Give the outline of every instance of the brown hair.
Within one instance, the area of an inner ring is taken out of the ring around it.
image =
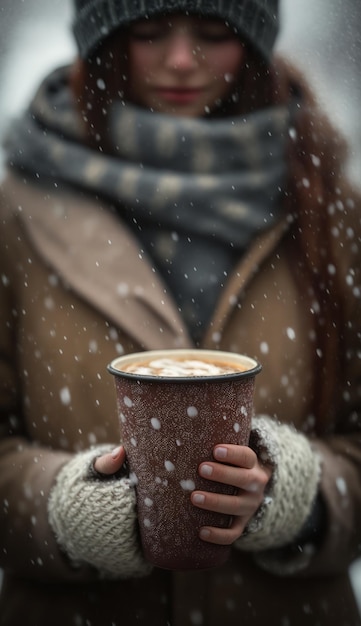
[[[125,99],[127,72],[127,55],[121,31],[117,32],[107,38],[98,51],[86,60],[79,58],[75,61],[71,69],[70,80],[70,86],[85,129],[86,140],[95,148],[106,151],[105,139],[102,135],[102,130],[106,124],[107,109],[114,99]],[[119,40],[121,40],[121,52],[119,48]]]
[[[294,272],[302,294],[308,294],[310,310],[315,310],[313,315],[315,334],[313,411],[315,419],[314,430],[320,434],[328,430],[334,416],[338,391],[337,387],[344,352],[341,347],[344,318],[342,307],[342,285],[338,283],[337,272],[333,275],[330,269],[337,267],[330,226],[331,214],[338,203],[340,207],[354,193],[345,181],[346,143],[319,108],[301,73],[280,59],[276,59],[275,66],[278,84],[282,85],[282,93],[298,102],[288,151],[289,175],[285,196],[286,207],[294,219],[292,237],[292,243],[298,259]]]
[[[336,388],[338,377],[338,367],[341,367],[340,331],[343,314],[338,296],[342,288],[335,283],[336,276],[331,277],[328,267],[336,264],[331,245],[328,207],[343,198],[347,192],[343,189],[345,150],[345,144],[328,120],[319,110],[315,101],[301,74],[278,57],[270,67],[247,46],[246,61],[241,73],[237,89],[237,99],[227,103],[221,111],[222,115],[245,114],[263,107],[293,102],[294,122],[288,145],[288,178],[284,193],[284,201],[287,212],[293,216],[292,237],[292,254],[298,254],[294,272],[303,298],[306,293],[309,299],[308,305],[310,310],[317,305],[314,316],[315,344],[314,387],[311,409],[315,417],[315,432],[325,431],[325,419],[329,424],[335,402],[332,393]],[[117,33],[102,46],[97,55],[86,61],[79,61],[74,65],[72,75],[72,87],[86,125],[88,140],[100,150],[107,150],[101,130],[106,122],[106,108],[114,98],[126,98],[127,60],[124,40]]]

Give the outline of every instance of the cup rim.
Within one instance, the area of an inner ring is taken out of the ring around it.
[[[238,353],[208,349],[200,349],[192,348],[178,349],[151,350],[132,353],[115,358],[108,364],[107,369],[109,373],[119,378],[126,378],[135,381],[149,382],[183,383],[189,384],[203,382],[228,382],[234,380],[255,377],[262,369],[262,365],[255,359],[247,355]],[[205,357],[222,361],[227,360],[237,362],[240,357],[250,364],[250,368],[242,371],[238,371],[226,374],[184,377],[174,376],[161,376],[123,371],[116,367],[116,364],[122,361],[129,364],[140,358],[145,359],[159,358],[169,354],[170,352],[175,353],[181,357],[189,355],[194,358],[196,353]]]

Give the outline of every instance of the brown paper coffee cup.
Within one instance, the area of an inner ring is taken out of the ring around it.
[[[230,516],[198,509],[191,503],[190,496],[194,489],[233,494],[235,488],[208,481],[198,475],[198,467],[201,462],[214,460],[212,453],[215,444],[229,443],[243,445],[248,444],[253,407],[255,377],[262,368],[255,360],[243,355],[209,350],[164,350],[132,354],[113,360],[107,369],[115,378],[116,396],[122,442],[125,446],[130,475],[136,489],[139,527],[145,558],[154,565],[162,568],[180,570],[209,568],[225,563],[231,547],[211,544],[199,539],[199,529],[204,526],[228,527],[232,520]],[[214,364],[225,363],[235,368],[232,373],[216,375],[177,376],[140,374],[125,371],[128,365],[171,357],[210,362]]]

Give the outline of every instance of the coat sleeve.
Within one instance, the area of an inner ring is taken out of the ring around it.
[[[22,311],[17,298],[19,280],[26,282],[26,270],[22,271],[24,260],[19,260],[13,248],[14,241],[21,236],[16,228],[12,228],[13,220],[7,213],[2,225],[6,234],[0,247],[0,568],[17,576],[46,581],[86,582],[104,578],[131,578],[149,573],[150,569],[142,554],[138,535],[134,488],[126,477],[109,480],[88,478],[87,471],[91,466],[97,451],[91,450],[76,454],[34,442],[28,431],[31,404],[36,396],[24,391],[24,381],[28,375],[21,364],[20,351],[23,330],[17,320],[22,314],[37,315],[36,309]],[[112,542],[109,541],[109,526],[112,530]],[[38,410],[45,410],[40,403]],[[18,267],[12,266],[18,260]]]
[[[21,385],[27,372],[19,372],[18,335],[18,319],[23,313],[16,304],[13,275],[21,276],[20,259],[17,268],[14,246],[18,237],[9,211],[2,205],[0,213],[1,238],[0,245],[0,568],[16,576],[47,581],[83,582],[95,580],[100,576],[95,567],[84,565],[74,567],[67,555],[61,550],[49,521],[48,506],[49,495],[63,466],[74,458],[74,454],[33,443],[27,431],[24,416],[24,408],[29,401]]]
[[[18,576],[37,578],[45,580],[86,580],[95,578],[95,573],[88,567],[73,569],[59,549],[48,520],[47,503],[50,491],[59,470],[73,456],[64,452],[55,452],[45,448],[35,446],[29,441],[23,424],[20,396],[21,392],[19,378],[16,374],[16,317],[13,306],[11,285],[6,268],[1,263],[0,298],[0,502],[0,568],[7,570]]]
[[[47,502],[51,487],[59,470],[72,456],[64,452],[56,452],[32,444],[28,438],[22,417],[22,407],[27,398],[22,399],[21,376],[17,374],[17,316],[22,313],[16,309],[12,281],[12,268],[8,260],[8,248],[12,246],[12,238],[7,229],[8,223],[7,214],[0,213],[2,235],[0,249],[0,568],[7,570],[16,575],[47,580],[58,579],[80,580],[95,577],[90,568],[72,569],[58,548],[54,534],[49,525],[47,511]]]

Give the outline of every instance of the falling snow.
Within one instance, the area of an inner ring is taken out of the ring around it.
[[[55,304],[53,299],[51,297],[47,297],[46,299],[45,297],[44,304],[45,308],[49,310],[53,310],[55,308]]]
[[[289,327],[286,331],[287,335],[290,340],[294,341],[296,337],[296,333],[295,333],[294,329],[293,329]]]
[[[98,345],[96,341],[95,340],[91,340],[89,343],[89,352],[93,354],[96,354],[98,351]]]
[[[342,477],[338,477],[336,480],[336,485],[339,492],[342,496],[345,496],[347,493],[347,486],[346,482]]]
[[[106,85],[103,79],[99,78],[97,81],[97,86],[100,90],[104,90],[106,89]]]
[[[191,479],[188,479],[180,481],[180,484],[183,490],[188,491],[193,491],[195,488],[195,482]]]
[[[135,486],[139,483],[138,478],[135,472],[130,472],[129,476],[130,484],[133,486]]]
[[[204,619],[202,614],[201,611],[197,610],[193,610],[190,614],[190,620],[192,625],[196,626],[200,626],[204,623]]]
[[[129,285],[126,283],[119,283],[117,286],[117,292],[121,297],[125,297],[129,295]]]
[[[70,405],[71,401],[71,396],[70,391],[68,387],[65,387],[60,390],[60,398],[63,405]]]
[[[151,424],[154,429],[156,430],[160,430],[161,428],[161,424],[159,419],[157,418],[152,418],[151,420]]]
[[[269,352],[269,345],[266,341],[262,342],[260,346],[260,350],[262,354],[268,354]]]

